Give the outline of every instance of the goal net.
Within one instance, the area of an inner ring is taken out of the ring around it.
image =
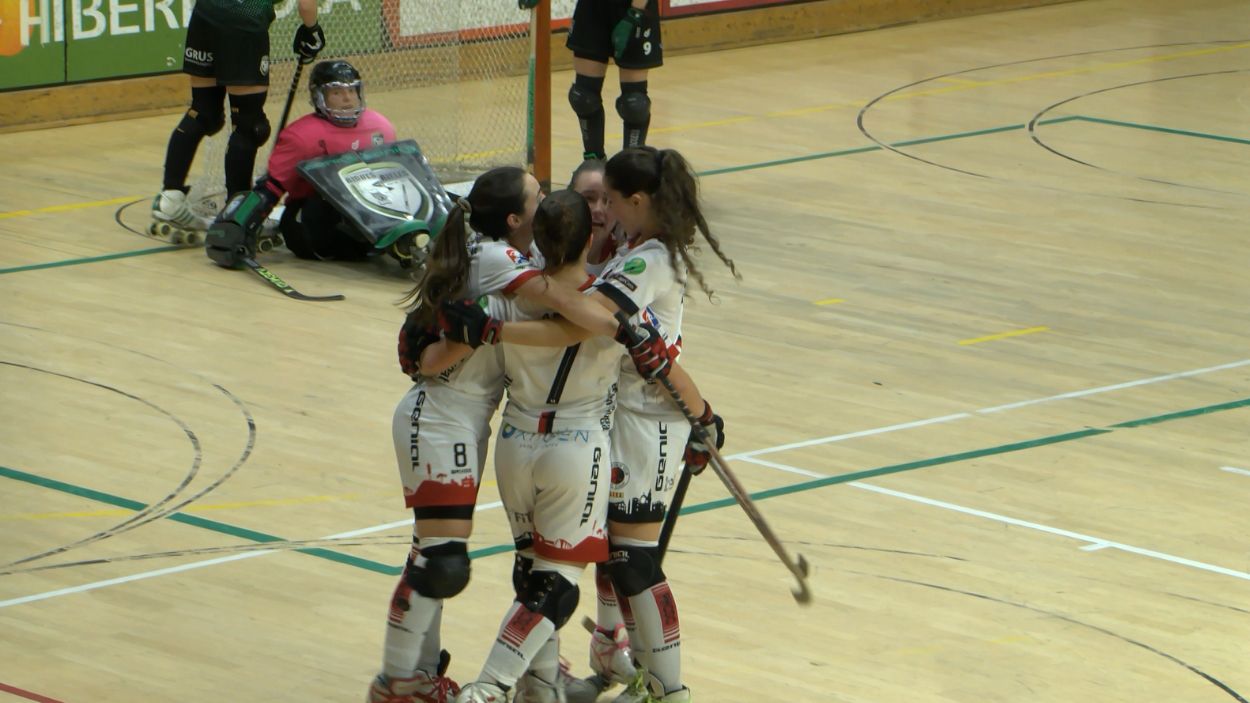
[[[549,66],[533,66],[530,36],[531,12],[519,10],[514,0],[322,0],[319,21],[326,35],[326,48],[317,60],[340,58],[350,61],[362,74],[367,106],[384,114],[395,126],[398,139],[415,139],[444,183],[466,182],[497,165],[525,165],[532,124],[532,103],[550,96],[531,96],[532,71],[549,71]],[[257,155],[255,175],[263,174],[291,86],[296,65],[290,44],[299,20],[295,0],[286,0],[275,7],[279,18],[271,28],[270,87],[266,111],[275,133]],[[224,203],[224,156],[230,125],[219,134],[203,142],[196,159],[191,198],[197,210],[211,217]],[[287,122],[310,112],[308,81],[311,65],[305,65]]]

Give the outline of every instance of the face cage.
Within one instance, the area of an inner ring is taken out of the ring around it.
[[[365,99],[362,84],[360,80],[349,82],[334,81],[313,87],[312,92],[313,98],[312,102],[315,109],[319,114],[333,123],[340,126],[354,126],[365,109]],[[355,88],[359,103],[358,108],[331,110],[325,103],[325,88]]]

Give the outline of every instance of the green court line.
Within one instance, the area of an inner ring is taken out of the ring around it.
[[[1108,434],[1115,430],[1135,428],[1235,409],[1250,407],[1250,397],[1238,400],[1187,409],[1113,424],[1105,428],[1092,428],[974,450],[843,474],[750,493],[751,498],[757,501],[869,478],[1014,452]],[[143,503],[100,491],[0,466],[0,476],[137,511],[147,507]],[[175,513],[166,517],[173,521],[260,543],[284,542],[282,538],[253,530],[182,513]],[[321,548],[301,548],[294,551],[387,575],[399,575],[401,568]],[[733,506],[735,502],[731,497],[684,507],[679,514],[686,515]],[[499,544],[472,550],[468,555],[475,559],[513,551],[513,544]]]
[[[32,474],[0,465],[0,476],[59,491],[118,507],[139,511],[147,507],[144,503],[108,493]],[[249,529],[182,513],[175,513],[164,517],[172,521],[259,543],[286,542],[283,538]],[[321,548],[300,548],[295,551],[380,573],[395,575],[400,574],[400,568]]]
[[[82,264],[99,262],[131,257],[141,256],[158,253],[181,250],[186,247],[171,245],[167,246],[116,253],[92,257],[72,259],[0,269],[0,275],[4,274]]]
[[[866,146],[781,159],[710,170],[698,173],[702,177],[774,167],[807,161],[839,157],[882,150],[880,145]],[[163,247],[86,258],[74,259],[0,269],[0,275],[19,272],[90,263],[183,249],[180,245]],[[889,145],[893,147],[905,147],[1000,133],[1019,130],[1025,128],[1025,123],[902,141]],[[1066,116],[1041,121],[1040,124],[1053,124],[1082,119],[1076,116]]]
[[[1088,122],[1171,134],[1246,145],[1250,145],[1250,139],[1185,130],[1109,119],[1086,116],[1074,116],[1073,119]]]

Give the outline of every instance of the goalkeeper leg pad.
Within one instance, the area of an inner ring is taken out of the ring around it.
[[[252,258],[256,255],[258,232],[277,201],[277,196],[263,184],[256,189],[235,195],[227,204],[218,218],[209,228],[206,238],[206,254],[218,265],[228,268],[240,268],[244,258]]]

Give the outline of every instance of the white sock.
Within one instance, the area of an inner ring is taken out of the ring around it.
[[[664,686],[666,693],[682,689],[681,676],[680,648],[681,644],[677,605],[666,580],[628,599],[629,607],[635,622],[635,629],[630,631],[631,646],[635,654],[651,675],[655,676]]]
[[[427,629],[426,635],[421,645],[421,649],[416,668],[432,676],[436,676],[441,660],[441,623],[443,608],[439,607]]]
[[[512,688],[534,658],[556,631],[554,623],[540,614],[532,612],[518,602],[514,602],[506,613],[494,644],[491,649],[478,680],[498,684],[508,689]]]
[[[554,630],[552,634],[539,650],[530,663],[529,671],[542,680],[549,683],[555,684],[559,675],[559,632]]]
[[[441,618],[442,600],[424,597],[412,590],[402,574],[393,595],[387,625],[384,648],[383,673],[392,678],[410,678],[418,667],[418,661],[423,651],[423,640],[431,639],[438,643],[437,633],[433,638],[427,638],[431,625]]]

